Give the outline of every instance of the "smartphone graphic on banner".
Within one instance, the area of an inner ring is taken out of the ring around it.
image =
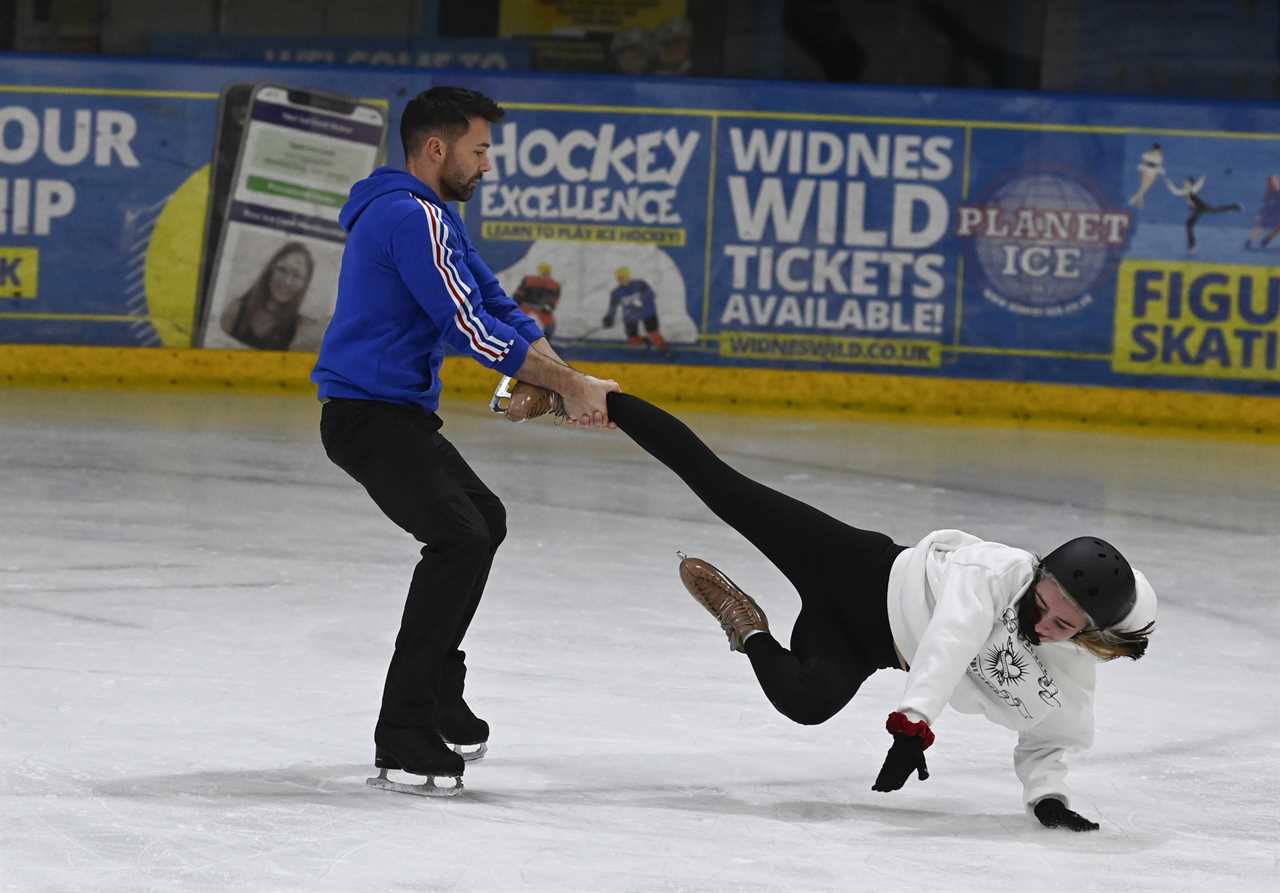
[[[253,87],[235,166],[233,182],[220,219],[216,256],[207,283],[195,345],[214,348],[315,351],[333,311],[336,300],[337,277],[345,236],[337,217],[352,184],[370,173],[381,156],[387,120],[382,110],[346,97],[272,85]]]
[[[246,83],[228,85],[222,91],[218,106],[216,130],[210,169],[210,183],[198,284],[195,326],[192,331],[198,332],[208,294],[208,284],[214,268],[228,201],[234,184],[236,165],[248,116],[249,107],[254,85]]]

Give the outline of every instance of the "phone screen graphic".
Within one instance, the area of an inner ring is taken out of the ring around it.
[[[222,91],[218,108],[217,126],[210,168],[210,184],[198,287],[197,320],[201,319],[207,297],[208,285],[216,259],[228,202],[234,182],[236,163],[248,116],[253,84],[231,84]]]
[[[218,248],[207,286],[198,343],[203,347],[312,351],[317,348],[336,301],[337,275],[345,236],[337,217],[352,184],[370,173],[379,157],[385,133],[385,117],[379,109],[341,97],[274,86],[259,86],[253,90],[236,161],[234,178],[221,217]]]

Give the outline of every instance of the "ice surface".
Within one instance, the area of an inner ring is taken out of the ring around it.
[[[511,530],[468,638],[468,700],[494,727],[489,756],[467,768],[465,796],[433,801],[367,789],[377,701],[416,549],[323,454],[316,431],[318,406],[309,398],[8,390],[0,403],[0,888],[21,891],[385,891],[742,891],[1275,890],[1280,876],[1280,716],[1276,707],[1280,448],[1273,444],[1038,430],[688,415],[688,421],[738,468],[857,525],[884,530],[903,543],[947,525],[1042,551],[1081,531],[1104,534],[1146,571],[1162,597],[1159,633],[1146,660],[1101,667],[1096,748],[1071,760],[1076,808],[1103,824],[1093,835],[1045,831],[1023,812],[1011,758],[1013,736],[980,718],[947,713],[929,755],[932,778],[889,795],[869,790],[889,741],[882,724],[905,678],[890,671],[873,677],[845,711],[821,727],[796,726],[775,713],[757,689],[748,664],[677,582],[677,548],[713,560],[760,599],[783,640],[799,604],[778,572],[619,432],[593,435],[537,422],[515,427],[455,398],[444,408],[445,432],[507,503]]]

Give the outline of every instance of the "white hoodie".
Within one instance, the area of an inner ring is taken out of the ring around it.
[[[1088,748],[1093,741],[1093,696],[1097,657],[1069,641],[1032,645],[1018,633],[1017,602],[1033,580],[1036,557],[1023,550],[983,540],[958,530],[938,530],[900,554],[892,566],[888,587],[888,615],[895,644],[911,668],[899,709],[913,719],[935,723],[947,703],[962,713],[983,713],[990,720],[1020,733],[1014,753],[1014,767],[1024,786],[1024,801],[1030,805],[1051,794],[1069,802],[1063,756],[1068,749]],[[1155,617],[1155,594],[1144,575],[1135,570],[1139,600],[1118,628],[1139,629]]]

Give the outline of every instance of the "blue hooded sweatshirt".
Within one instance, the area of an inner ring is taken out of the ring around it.
[[[537,323],[521,312],[474,249],[459,216],[424,183],[405,171],[383,166],[355,185],[338,218],[348,233],[342,259],[335,312],[325,334],[312,376],[322,400],[332,397],[377,400],[437,410],[441,386],[439,371],[446,345],[510,376],[523,364],[531,342],[543,336]]]

